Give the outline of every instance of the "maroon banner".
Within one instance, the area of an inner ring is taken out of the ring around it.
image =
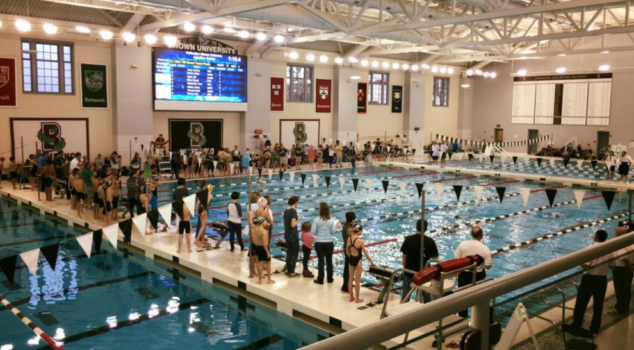
[[[16,62],[14,58],[0,58],[0,107],[17,107],[17,91],[16,68]]]
[[[316,79],[316,84],[317,91],[316,108],[316,113],[331,113],[331,95],[332,89],[331,80]]]
[[[271,77],[271,111],[284,111],[284,78],[279,78]]]
[[[366,114],[367,112],[367,83],[363,82],[359,82],[358,84],[357,99],[357,113],[360,114]]]

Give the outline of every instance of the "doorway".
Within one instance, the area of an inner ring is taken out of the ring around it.
[[[528,140],[532,140],[537,138],[539,135],[539,131],[535,129],[529,129],[528,132]],[[530,144],[529,142],[527,153],[530,154],[536,154],[538,145],[537,143]]]
[[[598,155],[600,151],[608,147],[610,143],[610,135],[609,131],[598,131],[597,134],[597,148],[594,153]]]
[[[497,143],[502,143],[503,141],[503,129],[499,128],[495,128],[494,131],[494,142]]]

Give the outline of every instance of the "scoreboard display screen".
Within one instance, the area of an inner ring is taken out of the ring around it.
[[[154,86],[155,110],[195,110],[242,111],[246,110],[247,96],[247,61],[246,56],[217,54],[212,53],[167,49],[154,49]]]

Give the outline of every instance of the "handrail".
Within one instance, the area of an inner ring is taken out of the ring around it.
[[[394,338],[400,335],[473,306],[485,300],[489,300],[578,266],[626,247],[634,244],[634,234],[627,234],[581,250],[511,274],[490,282],[473,287],[467,292],[459,292],[430,303],[424,304],[413,310],[386,318],[376,322],[307,346],[302,349],[306,350],[327,350],[334,349],[359,350],[366,349]]]

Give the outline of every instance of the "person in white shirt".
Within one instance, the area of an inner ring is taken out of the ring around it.
[[[573,327],[582,328],[586,309],[591,298],[593,299],[593,314],[590,329],[594,334],[598,334],[601,324],[601,318],[603,310],[603,305],[608,284],[607,275],[609,268],[609,264],[605,263],[614,257],[614,252],[586,263],[581,266],[585,271],[578,289],[578,292],[573,315]],[[605,230],[599,230],[595,232],[593,246],[603,244],[607,239],[608,235]]]
[[[478,267],[476,275],[476,282],[486,279],[486,271],[492,268],[491,252],[489,248],[481,242],[484,236],[483,229],[478,226],[474,226],[471,231],[472,240],[464,241],[460,243],[454,254],[454,258],[458,259],[474,255],[478,255],[484,259],[484,263]],[[466,271],[459,274],[458,279],[458,286],[461,287],[469,285],[474,283],[473,278],[473,273],[470,271]],[[458,314],[462,317],[468,317],[468,310],[463,310]]]
[[[432,163],[433,165],[437,165],[438,158],[440,149],[438,144],[434,141],[433,140],[431,148],[432,154]]]
[[[632,298],[632,288],[634,261],[634,254],[630,254],[634,251],[634,246],[628,246],[614,253],[615,257],[620,257],[611,264],[616,301],[615,307],[617,314],[629,314],[631,298]],[[629,228],[627,221],[619,225],[616,230],[616,237],[619,237],[627,233]]]
[[[614,157],[614,153],[611,151],[607,151],[604,159],[606,167],[606,171],[607,175],[606,180],[610,180],[614,179],[614,175],[616,163],[616,158]]]
[[[240,192],[231,192],[231,201],[227,207],[227,212],[228,216],[227,225],[229,229],[230,235],[230,248],[231,252],[234,252],[234,238],[237,238],[240,247],[240,251],[245,251],[244,245],[242,237],[242,209],[240,203],[238,203],[240,196]]]
[[[441,167],[445,167],[446,160],[447,156],[448,146],[446,142],[447,141],[443,141],[440,146],[440,153],[441,163]]]
[[[618,171],[620,176],[620,179],[626,183],[629,183],[629,174],[630,166],[632,162],[632,158],[623,151],[619,160],[620,163]]]
[[[75,157],[71,160],[70,165],[70,172],[73,173],[71,172],[75,169],[79,169],[79,166],[81,157],[81,153],[77,152],[79,153],[75,153]]]

